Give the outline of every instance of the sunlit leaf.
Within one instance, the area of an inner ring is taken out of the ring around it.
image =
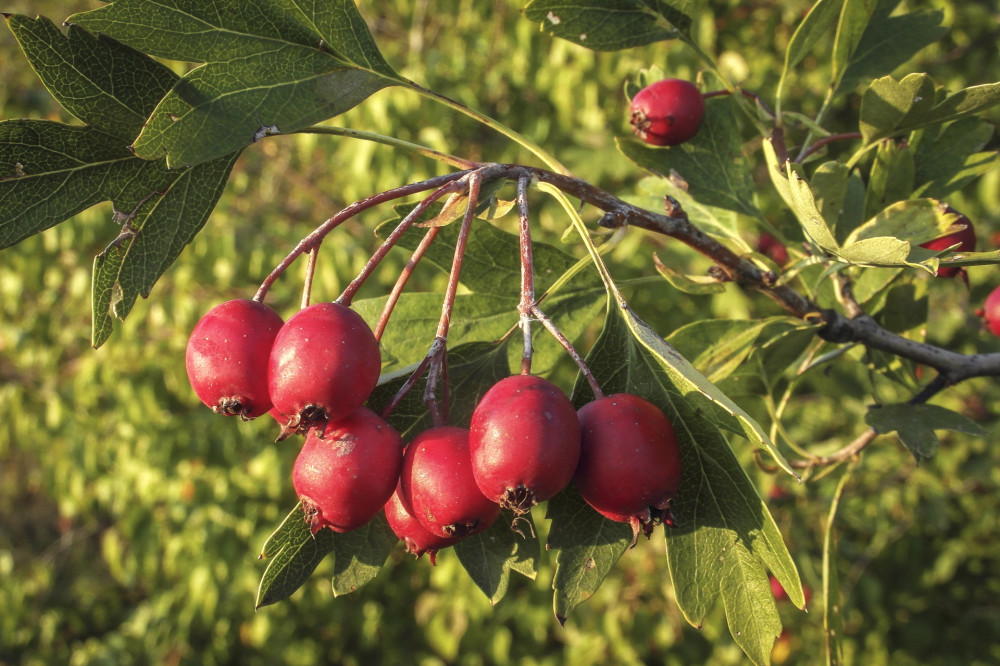
[[[619,50],[688,35],[696,5],[692,0],[587,0],[572,2],[561,0],[532,0],[525,6],[524,13],[527,19],[540,23],[543,29],[553,35],[595,50],[604,51]]]

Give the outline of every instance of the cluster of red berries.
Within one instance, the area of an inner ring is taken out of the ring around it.
[[[186,363],[189,379],[199,398],[216,412],[248,420],[270,412],[283,428],[279,440],[298,432],[307,435],[293,468],[293,484],[313,533],[326,526],[340,533],[358,529],[384,509],[389,525],[414,555],[430,554],[490,527],[504,507],[518,516],[563,490],[572,480],[584,499],[601,514],[649,534],[657,522],[673,523],[669,508],[680,482],[680,454],[672,426],[660,409],[632,393],[601,397],[577,411],[559,387],[536,375],[515,375],[500,381],[483,396],[472,415],[470,427],[438,426],[422,432],[405,448],[397,430],[365,405],[378,380],[381,362],[378,343],[364,320],[350,308],[337,303],[321,303],[304,308],[286,322],[270,308],[254,300],[232,300],[214,308],[198,322],[188,342]]]

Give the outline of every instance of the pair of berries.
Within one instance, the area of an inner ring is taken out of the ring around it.
[[[390,525],[412,554],[433,553],[491,525],[504,507],[519,516],[560,492],[572,481],[586,501],[601,514],[613,520],[630,523],[636,537],[641,529],[648,535],[657,522],[670,522],[669,505],[680,483],[680,454],[671,424],[657,407],[637,396],[625,393],[602,397],[576,411],[567,397],[552,383],[535,375],[516,375],[500,381],[485,394],[474,411],[469,429],[447,426],[424,431],[406,449],[399,486],[385,511]]]

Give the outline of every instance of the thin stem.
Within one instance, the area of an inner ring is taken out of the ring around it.
[[[392,189],[355,202],[325,221],[299,242],[296,246],[272,271],[262,283],[253,300],[261,302],[272,285],[283,272],[301,255],[323,240],[328,233],[341,224],[361,212],[386,202],[436,188],[466,176],[470,171],[459,171]]]
[[[531,310],[536,304],[533,263],[533,255],[531,243],[529,214],[527,198],[527,188],[531,178],[523,176],[518,179],[517,190],[517,201],[519,213],[519,231],[521,270],[521,295],[518,309],[523,336],[523,351],[521,369],[522,374],[527,375],[531,374],[531,367],[533,351],[531,332]]]
[[[445,153],[417,144],[392,137],[370,132],[330,126],[310,126],[293,133],[333,135],[341,136],[378,143],[394,147],[406,149],[462,169],[470,169],[481,165],[480,163]]]
[[[409,260],[402,270],[388,297],[385,305],[374,330],[374,338],[380,341],[393,310],[405,286],[417,265],[442,228],[436,226],[428,229],[420,243],[411,256]]]
[[[873,430],[869,428],[848,445],[832,454],[825,456],[811,458],[804,460],[792,460],[788,462],[790,466],[797,469],[805,469],[810,470],[814,468],[839,463],[852,458],[857,455],[873,441],[879,435]]]
[[[357,277],[348,285],[336,301],[349,306],[354,296],[368,278],[403,234],[432,204],[446,194],[457,191],[465,186],[461,179],[444,184],[416,205],[411,211],[398,225],[371,257]]]
[[[560,344],[567,352],[576,364],[588,383],[596,399],[603,398],[605,395],[589,367],[585,361],[572,344],[540,308],[536,305],[531,308],[531,312]]]
[[[846,133],[830,135],[817,140],[800,152],[795,161],[801,163],[809,156],[828,144],[840,140],[854,140],[862,138],[862,134],[853,132],[851,133]]]
[[[413,82],[408,82],[411,88],[420,94],[459,112],[506,136],[529,151],[543,162],[547,166],[557,172],[568,176],[571,172],[553,156],[538,145],[512,129],[493,119],[463,104]]]
[[[308,259],[304,279],[303,289],[301,301],[301,309],[305,309],[309,306],[310,302],[312,285],[316,267],[318,253],[321,243],[317,242],[308,252]]]

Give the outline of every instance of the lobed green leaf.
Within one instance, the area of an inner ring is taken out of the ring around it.
[[[571,2],[564,0],[532,0],[523,8],[526,19],[540,23],[543,30],[555,36],[598,51],[619,50],[682,37],[689,37],[692,17],[698,5],[692,0],[587,0]]]
[[[380,512],[376,517],[360,528],[341,534],[335,534],[333,547],[334,569],[332,580],[332,589],[335,597],[353,592],[374,579],[383,567],[392,549],[399,540],[389,525],[384,512]]]
[[[986,436],[986,430],[977,423],[958,413],[937,405],[904,403],[872,407],[866,414],[866,423],[879,434],[897,433],[901,442],[911,451],[918,462],[929,459],[936,453],[940,443],[934,430],[952,430],[980,437]]]
[[[480,533],[464,539],[453,546],[454,550],[460,562],[474,582],[486,595],[492,605],[496,605],[505,595],[509,585],[510,571],[515,571],[533,580],[536,574],[536,566],[540,556],[540,548],[531,514],[527,514],[515,520],[512,512],[504,510],[489,528]]]
[[[321,529],[314,537],[302,515],[301,505],[297,505],[267,540],[262,549],[261,558],[268,557],[269,561],[259,585],[255,609],[276,603],[289,597],[305,583],[322,560],[334,550],[336,533],[328,529]]]

